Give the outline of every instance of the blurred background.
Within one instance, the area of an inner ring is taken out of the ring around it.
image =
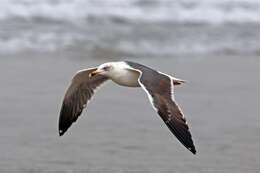
[[[75,0],[68,1],[64,0],[1,0],[0,15],[0,24],[1,28],[0,37],[0,51],[6,53],[14,52],[31,51],[50,52],[59,50],[83,51],[93,57],[106,57],[103,54],[111,53],[117,55],[150,56],[165,56],[193,54],[226,54],[230,55],[245,54],[259,54],[260,48],[260,44],[257,44],[260,39],[259,29],[260,15],[260,2],[256,0],[183,0],[174,1],[168,0]]]
[[[259,162],[260,158],[259,94],[260,84],[259,78],[260,70],[260,1],[255,0],[105,0],[0,0],[0,77],[1,81],[0,102],[0,172],[41,173],[155,173],[187,172],[206,173],[225,172],[229,173],[260,172]],[[127,60],[141,63],[169,74],[189,81],[189,83],[176,88],[175,97],[187,118],[198,153],[195,157],[178,142],[152,108],[145,93],[139,88],[129,88],[121,87],[109,82],[98,91],[82,115],[62,138],[58,137],[57,123],[59,112],[63,97],[72,77],[78,70],[95,66],[108,61]]]

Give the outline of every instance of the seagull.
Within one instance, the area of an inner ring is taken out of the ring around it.
[[[59,118],[59,134],[61,137],[78,118],[93,95],[96,88],[106,81],[111,80],[119,85],[129,87],[141,87],[146,93],[153,107],[170,130],[185,147],[194,154],[196,154],[196,150],[185,118],[182,112],[178,106],[174,98],[174,85],[179,85],[185,82],[185,81],[153,69],[135,62],[127,61],[121,61],[117,62],[109,62],[102,64],[98,67],[81,70],[76,73],[72,80],[70,85],[65,94],[61,108]]]

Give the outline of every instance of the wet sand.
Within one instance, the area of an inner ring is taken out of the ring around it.
[[[109,82],[98,91],[76,124],[72,126],[64,137],[58,137],[57,122],[58,116],[63,96],[73,74],[80,69],[97,65],[112,59],[99,59],[85,58],[62,53],[39,54],[27,53],[15,55],[1,55],[1,70],[0,77],[1,81],[0,104],[0,172],[11,173],[15,172],[24,173],[30,172],[67,173],[77,172],[92,173],[149,173],[158,172],[169,173],[173,172],[184,173],[188,172],[205,173],[214,173],[225,172],[232,173],[259,172],[260,149],[259,126],[260,118],[259,113],[260,83],[259,79],[260,69],[260,57],[246,57],[242,56],[228,57],[179,57],[151,59],[147,58],[129,58],[128,60],[136,61],[145,64],[161,71],[189,81],[189,83],[175,89],[176,93],[175,97],[187,118],[198,152],[195,156],[185,149],[170,132],[152,108],[144,92],[139,88],[124,88]],[[115,58],[111,60],[121,60]]]

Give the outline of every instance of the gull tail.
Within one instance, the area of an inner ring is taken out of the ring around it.
[[[173,78],[173,84],[176,85],[181,85],[183,83],[187,83],[187,81],[185,80],[180,79],[176,78]]]

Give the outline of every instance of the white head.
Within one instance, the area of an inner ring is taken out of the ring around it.
[[[116,67],[118,62],[107,62],[109,63],[100,64],[102,65],[98,66],[97,70],[92,72],[92,73],[89,74],[89,77],[96,76],[94,75],[100,74],[106,76],[108,76],[108,78],[113,71],[114,68],[115,70],[115,65]]]

